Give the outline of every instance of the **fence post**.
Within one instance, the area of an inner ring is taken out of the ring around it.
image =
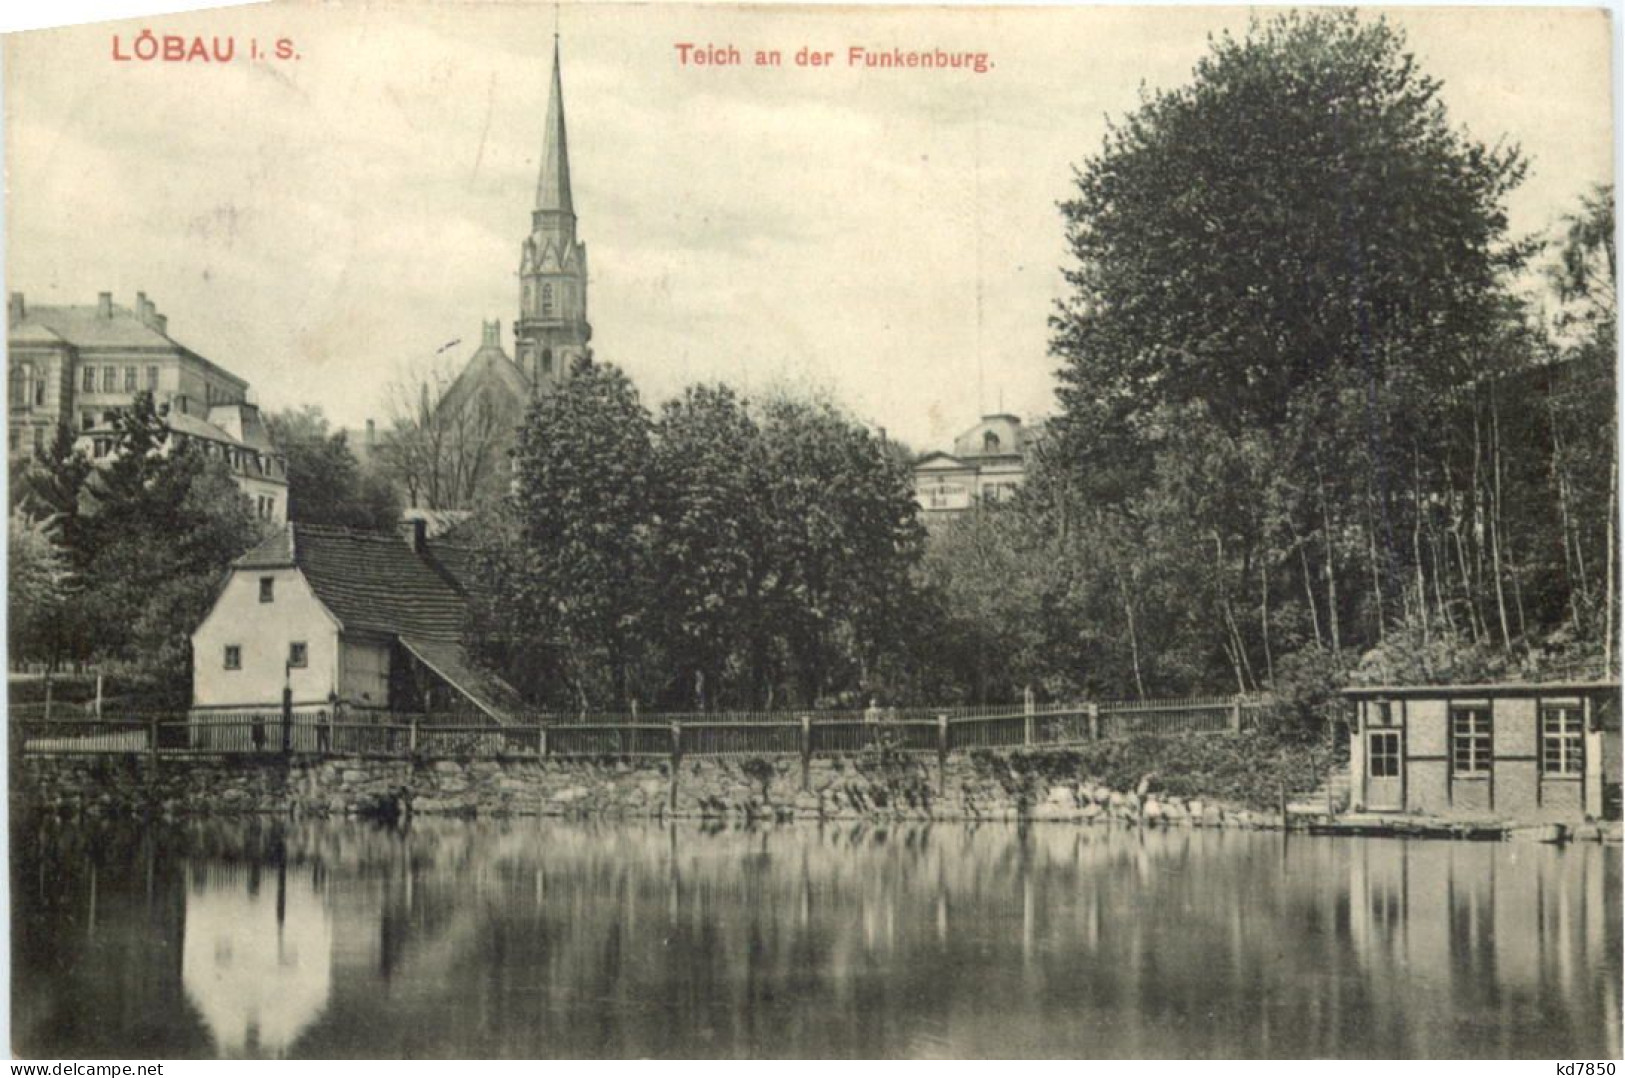
[[[682,748],[682,732],[681,723],[673,721],[671,725],[671,760],[670,771],[669,804],[670,811],[675,812],[678,800],[679,778]]]
[[[1238,734],[1242,731],[1242,714],[1243,696],[1238,693],[1232,700],[1230,719],[1231,732]]]
[[[409,726],[408,755],[415,757],[417,754],[418,742],[418,721],[415,715],[410,719]]]
[[[95,716],[99,719],[103,717],[103,675],[99,673],[96,675],[95,702]]]
[[[290,754],[292,745],[292,687],[285,687],[283,691],[282,706],[282,729],[281,746],[283,754]]]
[[[547,728],[545,720],[538,719],[538,759],[545,759],[548,753],[548,745]]]
[[[1035,708],[1034,695],[1030,686],[1024,690],[1024,745],[1031,746],[1034,740],[1034,716]]]
[[[949,723],[948,716],[944,713],[938,713],[937,718],[937,729],[939,776],[939,796],[945,796],[946,784],[946,769],[949,746]]]
[[[45,696],[44,703],[44,718],[47,723],[52,719],[53,687],[50,670],[46,670],[44,681]]]
[[[1101,738],[1100,721],[1100,707],[1098,703],[1090,702],[1087,706],[1087,714],[1089,737],[1091,741],[1097,741]]]
[[[800,720],[801,788],[803,793],[810,792],[810,764],[812,751],[811,734],[811,717],[803,713]]]
[[[159,732],[160,728],[159,717],[155,714],[150,718],[148,731],[149,743],[149,758],[155,760],[158,754],[159,744]]]

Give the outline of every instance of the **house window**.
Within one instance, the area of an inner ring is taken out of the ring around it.
[[[45,403],[46,381],[42,380],[35,380],[33,390],[33,402],[35,406],[43,406]]]
[[[86,431],[92,430],[95,426],[96,417],[94,411],[86,411],[81,413],[81,417],[82,429]]]
[[[274,601],[274,577],[261,577],[259,581],[259,601],[262,603],[270,603]]]
[[[225,670],[241,670],[241,645],[225,645],[224,650],[224,658],[223,665]]]
[[[158,388],[159,378],[159,368],[156,366],[148,366],[146,372],[147,389],[152,392],[156,392]]]
[[[9,431],[9,445],[11,451],[16,451],[20,449],[21,443],[21,437],[20,430],[13,426]]]
[[[83,368],[82,377],[82,391],[87,393],[94,392],[96,387],[96,369],[92,366],[87,366]]]
[[[138,368],[134,366],[126,366],[124,373],[124,388],[126,392],[135,392],[138,387]]]
[[[1541,770],[1544,775],[1579,775],[1583,773],[1583,709],[1577,704],[1543,706],[1541,710]]]
[[[1001,445],[1001,441],[998,435],[994,431],[989,431],[984,434],[984,452],[991,454],[999,452]]]
[[[44,440],[45,428],[37,426],[33,428],[33,447],[36,453],[44,453]]]
[[[289,647],[288,666],[296,668],[303,668],[307,666],[308,651],[306,642],[292,642]]]
[[[116,391],[116,368],[112,366],[107,366],[103,368],[102,383],[102,388],[103,392],[111,393]]]
[[[1398,731],[1381,731],[1370,734],[1368,758],[1368,772],[1372,778],[1388,778],[1397,777],[1400,773],[1400,736]]]
[[[1488,705],[1455,706],[1451,710],[1451,750],[1453,775],[1466,777],[1487,776],[1491,769],[1491,719]]]

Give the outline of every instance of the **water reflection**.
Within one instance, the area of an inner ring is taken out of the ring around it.
[[[187,865],[182,981],[186,992],[213,1034],[221,1055],[237,1057],[285,1056],[297,1035],[320,1014],[329,996],[332,949],[331,919],[312,870],[296,871],[292,878],[285,863],[266,873],[258,863],[226,865],[204,863]]]
[[[37,823],[14,834],[14,1047],[25,1055],[558,1056],[1409,1056],[1614,1057],[1620,1054],[1620,854],[1618,848],[1291,838],[1256,833],[948,826],[736,828],[522,821],[421,821],[404,833],[342,822],[203,824],[146,832],[128,826]]]

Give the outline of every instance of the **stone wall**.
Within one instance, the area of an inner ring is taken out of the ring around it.
[[[873,753],[811,760],[804,780],[799,758],[696,759],[680,761],[675,775],[669,760],[475,760],[176,758],[57,756],[31,755],[13,764],[13,808],[60,813],[175,816],[237,814],[349,815],[393,818],[405,814],[515,815],[771,819],[1031,819],[1257,825],[1266,818],[1214,805],[1157,798],[1146,791],[1114,791],[1082,779],[1039,783],[1011,781],[1012,770],[985,754],[951,756],[944,764],[935,758]]]

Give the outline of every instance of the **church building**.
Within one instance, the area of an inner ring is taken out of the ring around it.
[[[591,327],[587,318],[587,252],[579,238],[573,200],[558,45],[555,39],[551,86],[544,130],[543,149],[529,233],[521,243],[519,317],[513,324],[514,356],[503,348],[500,322],[486,321],[478,348],[429,411],[446,459],[439,466],[455,474],[436,476],[433,484],[412,484],[404,493],[412,507],[437,510],[463,509],[480,494],[501,489],[507,482],[508,452],[531,399],[567,378],[576,359],[590,354]]]

